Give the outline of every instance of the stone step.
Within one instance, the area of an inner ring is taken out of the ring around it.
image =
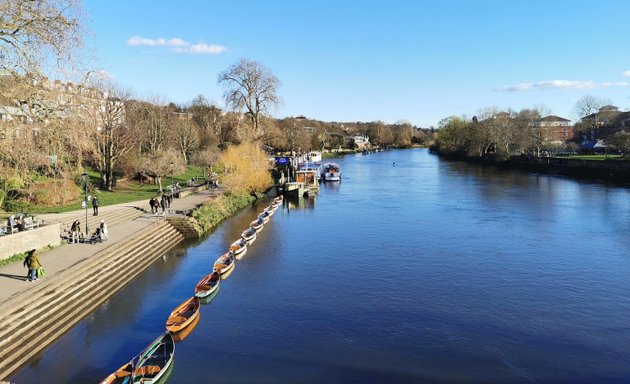
[[[40,303],[36,300],[43,296],[54,295],[58,292],[63,290],[68,283],[80,280],[86,273],[103,263],[107,263],[111,264],[114,259],[129,251],[129,247],[134,244],[139,247],[150,242],[154,237],[152,232],[143,234],[144,230],[139,232],[132,237],[132,241],[126,241],[101,250],[98,254],[76,265],[69,270],[45,280],[43,284],[38,283],[33,285],[29,290],[25,292],[31,304],[35,304],[38,307],[47,305],[44,303]],[[7,324],[13,312],[20,314],[20,296],[3,303],[4,308],[16,308],[7,313],[3,314],[3,318],[0,322],[0,330],[4,330],[11,323]],[[51,301],[47,297],[45,301]],[[141,237],[146,235],[146,238]]]
[[[116,253],[121,253],[116,260],[102,263],[101,268],[97,268],[87,275],[78,283],[69,282],[59,299],[71,304],[54,311],[54,302],[51,310],[48,306],[37,311],[40,318],[34,318],[36,326],[23,330],[7,329],[1,328],[0,337],[0,378],[18,368],[39,350],[28,346],[50,343],[69,329],[92,310],[111,296],[142,271],[137,265],[148,265],[165,253],[181,240],[182,236],[170,226],[164,225],[158,230],[152,229],[154,236],[149,236],[141,244],[137,243],[132,246],[136,251],[129,249],[129,254],[122,254],[128,247],[123,247]],[[112,285],[111,281],[116,281],[121,284]],[[33,303],[27,303],[28,307],[32,308]],[[11,346],[11,340],[16,342]],[[28,343],[23,342],[28,339]]]
[[[161,231],[152,226],[148,232],[142,231],[130,240],[105,249],[89,259],[68,271],[55,276],[43,286],[39,283],[35,284],[27,291],[26,295],[15,298],[5,307],[14,309],[4,314],[0,326],[0,335],[11,329],[14,314],[19,316],[21,321],[30,320],[37,312],[53,307],[63,297],[57,293],[68,294],[68,287],[81,281],[94,270],[101,265],[107,265],[111,266],[121,257],[132,256],[140,250],[152,244],[159,239]],[[29,306],[36,308],[25,315],[19,301],[24,299],[23,297],[29,297]],[[0,336],[0,345],[3,340]]]

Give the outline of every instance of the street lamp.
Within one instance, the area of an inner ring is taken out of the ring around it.
[[[88,194],[88,185],[89,177],[87,173],[83,173],[82,172],[81,177],[84,183],[85,195],[83,204],[85,208],[85,228],[86,234],[85,232],[86,239],[89,235],[88,216],[88,201],[89,203]]]
[[[170,166],[170,170],[171,182],[170,186],[171,184],[171,192],[173,189],[173,167],[174,165],[171,161]]]

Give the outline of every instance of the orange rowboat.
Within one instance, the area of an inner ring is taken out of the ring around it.
[[[198,297],[194,297],[187,300],[175,309],[171,313],[166,322],[166,329],[170,332],[174,333],[180,331],[189,325],[199,314],[200,301]]]
[[[133,361],[131,361],[124,365],[115,372],[111,374],[99,384],[124,384],[131,383],[133,372]]]
[[[209,295],[215,291],[219,286],[221,278],[219,273],[215,271],[201,279],[195,287],[194,289],[194,293],[196,297],[205,297]]]

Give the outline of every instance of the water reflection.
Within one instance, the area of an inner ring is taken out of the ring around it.
[[[297,197],[293,197],[285,198],[284,203],[282,208],[286,208],[287,213],[292,210],[313,209],[315,208],[316,199],[315,195],[310,197],[303,197],[301,198]]]
[[[200,298],[200,303],[204,305],[210,304],[218,294],[221,289],[221,286],[220,286],[216,288],[210,295]]]

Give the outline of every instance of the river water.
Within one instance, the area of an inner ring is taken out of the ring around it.
[[[174,367],[169,376],[169,383],[597,383],[630,383],[630,191],[626,188],[440,160],[425,150],[413,149],[339,158],[344,180],[338,184],[324,184],[316,199],[287,203],[271,219],[211,302],[202,306],[200,320],[187,338],[176,345]],[[198,243],[181,248],[158,262],[10,379],[18,383],[95,383],[130,359],[163,331],[169,311],[189,297],[196,282],[211,270],[213,262],[267,204],[245,209]]]

